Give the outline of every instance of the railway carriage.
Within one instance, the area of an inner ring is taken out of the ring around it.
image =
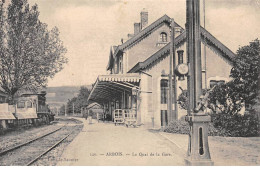
[[[48,124],[52,121],[54,120],[54,115],[50,110],[47,104],[46,103],[46,92],[40,92],[42,93],[32,94],[23,94],[19,97],[18,97],[16,101],[17,105],[9,105],[5,103],[0,104],[0,132],[1,132],[9,128],[18,127],[27,125],[31,125]]]
[[[2,133],[5,129],[13,127],[14,123],[16,119],[14,115],[10,112],[12,111],[9,111],[9,105],[7,103],[4,103],[0,104],[0,133]]]

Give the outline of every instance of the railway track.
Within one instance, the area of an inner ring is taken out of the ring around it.
[[[21,143],[12,147],[9,148],[0,152],[0,156],[4,155],[5,154],[21,147],[31,143],[35,141],[51,134],[56,132],[65,126],[65,125],[61,127],[59,127],[59,128],[45,134],[38,137],[32,139],[23,143]]]
[[[35,163],[37,161],[43,156],[52,150],[65,140],[68,136],[69,137],[72,132],[69,130],[73,127],[71,126],[66,126],[69,124],[67,123],[61,127],[38,137],[30,140],[21,144],[15,146],[7,149],[1,152],[0,153],[0,165],[11,166],[20,166],[31,165]]]
[[[32,160],[28,163],[27,162],[27,166],[29,166],[36,162],[38,160],[43,156],[56,147],[64,140],[69,136],[70,136],[71,133],[67,135],[63,138],[57,142],[52,146],[38,156]]]

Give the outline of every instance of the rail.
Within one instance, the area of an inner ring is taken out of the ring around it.
[[[12,147],[0,152],[0,156],[1,156],[7,153],[15,150],[19,148],[27,145],[38,140],[47,136],[56,132],[60,130],[68,124],[66,124],[62,126],[57,129],[54,130],[50,132],[40,136],[32,139],[23,143],[17,145],[13,147]]]
[[[49,148],[41,154],[34,159],[28,163],[27,162],[27,166],[29,166],[36,162],[37,161],[43,156],[56,147],[68,137],[73,133],[71,133],[67,135],[57,142],[51,147]]]

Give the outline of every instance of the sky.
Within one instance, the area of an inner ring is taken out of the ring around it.
[[[48,86],[72,86],[89,85],[95,82],[97,75],[106,74],[106,67],[108,62],[110,47],[121,44],[121,39],[127,39],[127,34],[133,33],[134,29],[133,23],[140,22],[140,13],[144,7],[149,12],[149,25],[165,14],[173,18],[180,25],[184,27],[186,19],[186,0],[28,0],[30,5],[38,4],[40,15],[40,20],[48,25],[49,30],[55,26],[60,30],[60,37],[68,51],[66,55],[69,61],[61,72],[57,73],[53,79],[49,79]],[[260,0],[205,0],[206,18],[206,29],[235,53],[240,46],[246,45],[251,41],[260,37]],[[203,15],[203,10],[201,10],[201,18]],[[201,0],[201,9],[202,5],[203,0]]]

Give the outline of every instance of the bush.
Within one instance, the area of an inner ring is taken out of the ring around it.
[[[185,134],[189,134],[190,130],[189,127],[190,129],[188,122],[185,121],[184,118],[179,119],[181,120],[172,121],[164,130],[165,132],[172,133]],[[212,123],[209,123],[209,128],[208,135],[213,136],[224,136],[223,130],[222,132],[219,128],[215,128]]]
[[[189,126],[188,122],[187,122],[183,120],[178,120],[170,122],[170,124],[163,130],[166,132],[173,133],[184,134],[188,134],[189,132]]]
[[[212,121],[209,125],[209,129],[208,134],[210,136],[218,136],[239,137],[255,137],[260,136],[260,125],[258,120],[257,113],[254,113],[246,114],[243,116],[239,114],[233,114],[235,115],[222,113],[220,114],[215,114],[211,115]],[[189,124],[183,119],[181,119],[177,121],[172,121],[169,125],[169,126],[164,129],[165,132],[183,134],[187,134],[190,132],[189,129]]]
[[[235,115],[222,113],[220,114],[216,114],[212,115],[212,120],[214,124],[215,127],[220,129],[222,131],[222,135],[224,136],[237,137],[253,137],[260,136],[259,123],[257,116],[257,115],[258,114],[250,112],[252,113],[246,114],[243,116],[239,114],[233,114]]]

